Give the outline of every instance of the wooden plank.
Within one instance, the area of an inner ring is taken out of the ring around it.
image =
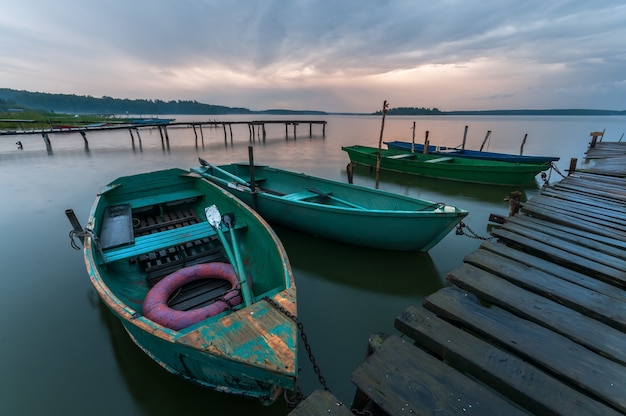
[[[591,196],[615,201],[626,201],[626,193],[623,188],[618,188],[604,182],[593,183],[589,181],[578,180],[570,180],[568,181],[564,180],[552,186],[558,189],[563,189],[574,192],[585,193]]]
[[[454,158],[452,157],[442,157],[440,158],[427,160],[426,163],[439,163],[450,162],[454,161]]]
[[[623,212],[623,210],[617,211],[608,209],[604,209],[574,202],[568,201],[564,199],[555,198],[544,196],[536,196],[530,201],[523,204],[526,205],[531,205],[540,206],[548,208],[558,209],[589,218],[607,222],[613,224],[618,227],[626,227],[626,216]]]
[[[541,207],[529,205],[530,206],[523,205],[521,209],[526,214],[567,226],[599,234],[608,237],[626,239],[626,232],[617,229],[613,226],[609,226],[595,222],[590,222],[589,219],[583,216],[573,215],[569,212],[561,210],[548,209]]]
[[[391,336],[352,373],[352,380],[359,389],[364,392],[388,415],[462,414],[470,412],[487,415],[505,414],[509,416],[527,414],[491,390],[451,368],[446,364],[407,342],[395,336]]]
[[[346,407],[331,393],[326,390],[317,390],[312,393],[293,410],[289,414],[289,416],[325,416],[329,415],[346,416],[353,416],[353,413]]]
[[[491,233],[498,238],[505,241],[510,244],[521,246],[527,250],[538,256],[549,260],[558,264],[563,265],[576,270],[582,271],[587,274],[611,283],[617,285],[622,288],[626,288],[626,272],[606,265],[597,263],[591,259],[579,256],[574,252],[569,252],[541,242],[504,230],[495,230]]]
[[[623,348],[626,343],[626,335],[623,331],[626,327],[626,316],[620,316],[620,311],[624,311],[623,305],[617,312],[604,311],[609,321],[613,317],[613,327],[583,313],[590,311],[594,312],[583,299],[585,294],[594,295],[589,291],[556,279],[552,279],[538,287],[531,286],[532,282],[539,281],[542,276],[538,275],[534,280],[521,277],[511,282],[469,264],[465,264],[450,273],[446,278],[453,284],[475,295],[482,300],[485,300],[527,320],[532,321],[572,340],[603,356],[626,366],[626,352]],[[551,299],[550,287],[559,293],[553,297],[569,300],[567,289],[577,293],[571,296],[575,301],[581,301],[587,308],[581,311],[556,302]],[[500,260],[487,252],[485,259],[495,265],[514,268],[506,263],[514,263]],[[515,283],[525,284],[525,288],[519,287]],[[531,292],[534,288],[538,292]]]
[[[392,159],[401,159],[412,158],[414,154],[410,153],[405,153],[407,154],[399,154],[387,156],[387,158]]]
[[[454,368],[484,383],[534,414],[573,415],[618,415],[618,412],[572,388],[520,358],[501,349],[450,324],[423,308],[412,306],[401,313],[395,320],[395,327],[403,333],[416,340],[419,345],[433,352]]]
[[[621,303],[626,302],[626,290],[621,289],[609,283],[596,279],[594,279],[589,276],[532,255],[515,249],[503,244],[496,244],[489,242],[485,242],[480,246],[480,250],[487,250],[495,253],[500,256],[512,259],[524,265],[547,273],[558,278],[572,283],[578,286],[583,287],[615,300]],[[464,261],[471,261],[468,255]]]
[[[203,222],[195,224],[167,230],[142,236],[136,237],[134,244],[120,247],[104,251],[103,255],[105,263],[129,258],[192,241],[210,237],[216,235],[216,231],[207,223]],[[235,230],[247,227],[244,223],[235,224]]]
[[[587,392],[593,397],[622,412],[626,412],[626,369],[620,365],[588,350],[582,346],[541,326],[518,317],[496,306],[484,306],[473,294],[451,286],[440,290],[424,299],[424,306],[443,318],[474,332],[487,339],[498,344],[527,361]]]
[[[541,191],[541,195],[562,199],[567,199],[571,201],[576,201],[576,203],[606,209],[613,211],[622,212],[624,209],[624,202],[606,198],[602,198],[597,195],[583,192],[579,189],[572,190],[560,188],[555,186],[555,187],[546,188]]]
[[[518,215],[506,218],[506,222],[517,224],[536,229],[552,229],[566,233],[600,242],[604,244],[619,248],[618,252],[624,253],[626,249],[626,241],[600,235],[583,230],[569,227],[563,225],[522,214],[516,214]],[[617,257],[622,257],[621,255]]]
[[[174,191],[160,194],[156,192],[150,196],[139,198],[129,198],[128,203],[130,203],[133,208],[138,208],[165,203],[172,203],[178,201],[190,200],[204,197],[204,194],[195,189]]]
[[[580,256],[592,259],[600,263],[605,264],[613,268],[626,270],[626,253],[621,249],[610,246],[585,238],[548,228],[531,227],[511,222],[507,222],[501,228],[508,231],[533,239],[537,240]]]

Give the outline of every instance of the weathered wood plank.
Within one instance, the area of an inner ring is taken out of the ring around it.
[[[496,256],[487,252],[482,252],[486,254],[482,259],[485,263],[491,261],[491,266],[500,266],[504,269],[503,273],[519,274],[513,282],[503,279],[469,264],[465,264],[451,272],[447,277],[448,281],[465,290],[524,319],[534,322],[585,346],[591,350],[621,364],[626,366],[626,352],[623,348],[626,343],[626,335],[623,331],[626,327],[626,316],[620,316],[620,312],[603,311],[610,316],[606,318],[616,327],[608,325],[585,314],[587,312],[596,313],[591,309],[585,308],[582,312],[551,300],[550,297],[568,300],[567,288],[576,293],[572,298],[585,304],[584,293],[596,298],[596,303],[600,303],[599,295],[584,289],[573,287],[575,285],[546,276],[550,280],[543,285],[539,281],[542,276],[537,275],[535,279],[526,279],[519,275],[520,270],[514,270],[516,266],[512,262],[499,260]],[[514,283],[522,283],[526,288],[519,287]],[[534,282],[540,283],[539,287],[531,286]],[[555,289],[556,295],[550,292],[551,287]],[[539,293],[531,292],[535,288]],[[533,274],[531,269],[527,274]],[[624,311],[623,305],[619,310]]]
[[[560,279],[571,282],[578,286],[583,287],[613,299],[621,303],[626,301],[626,290],[621,289],[609,283],[596,279],[591,278],[587,275],[564,267],[549,261],[515,249],[503,244],[495,244],[491,242],[484,242],[480,247],[481,250],[487,250],[501,256],[515,260],[515,261],[525,265],[547,273]]]
[[[579,229],[564,226],[564,225],[522,214],[518,214],[514,216],[505,218],[507,223],[512,223],[535,229],[552,229],[556,230],[560,233],[567,234],[592,240],[617,248],[619,250],[612,250],[612,252],[623,253],[617,257],[621,257],[626,256],[626,241],[620,240]]]
[[[483,306],[472,294],[455,287],[447,287],[424,299],[424,306],[438,315],[499,344],[529,362],[587,392],[593,397],[622,412],[626,412],[626,369],[620,365],[588,350],[582,346],[541,326],[518,317],[496,306]]]
[[[561,199],[565,199],[589,206],[619,212],[624,210],[624,201],[617,201],[614,199],[602,198],[587,192],[583,192],[579,189],[565,189],[557,187],[552,187],[541,190],[541,195]]]
[[[546,220],[574,228],[596,233],[604,236],[618,238],[626,240],[626,232],[617,229],[613,226],[589,221],[585,216],[574,215],[569,212],[562,210],[558,210],[542,207],[530,205],[524,205],[520,208],[524,213]]]
[[[450,324],[423,308],[411,306],[395,319],[395,327],[403,333],[412,338],[421,346],[433,352],[454,368],[473,377],[494,389],[534,414],[573,415],[618,415],[618,412],[572,388],[527,362],[469,333]]]
[[[623,210],[618,211],[591,206],[574,202],[564,202],[567,200],[544,196],[536,196],[530,201],[525,203],[524,205],[536,206],[555,209],[564,210],[573,214],[587,217],[591,220],[594,219],[599,222],[606,222],[618,227],[626,227],[626,216],[623,212]]]
[[[626,201],[626,193],[622,186],[616,186],[612,184],[601,183],[594,183],[592,186],[589,181],[575,180],[565,180],[553,185],[553,188],[557,190],[564,190],[573,193],[585,194],[591,198],[597,198],[600,200],[604,200],[616,202],[622,202]]]
[[[595,261],[620,270],[626,270],[626,257],[623,250],[604,245],[593,240],[578,237],[572,234],[561,232],[548,228],[531,227],[507,222],[502,227],[502,229],[539,241],[583,257],[595,260]]]
[[[359,389],[363,391],[382,409],[389,415],[463,414],[469,412],[486,415],[505,414],[509,416],[527,414],[489,389],[453,369],[444,363],[409,343],[395,336],[391,336],[352,373],[352,380]]]
[[[491,232],[494,236],[511,244],[522,246],[526,250],[538,256],[573,269],[581,271],[589,275],[606,281],[624,288],[626,287],[626,272],[606,265],[595,262],[592,257],[591,259],[580,256],[575,252],[566,251],[544,243],[501,229]]]
[[[346,407],[331,393],[325,390],[317,390],[312,393],[293,410],[289,414],[289,416],[325,416],[329,415],[346,416],[353,416],[353,413]]]

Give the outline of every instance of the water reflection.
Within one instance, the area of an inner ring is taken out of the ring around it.
[[[295,270],[304,270],[317,277],[341,285],[360,289],[379,294],[410,296],[421,297],[442,288],[442,278],[429,254],[424,252],[402,252],[379,250],[353,246],[317,237],[310,236],[288,228],[276,225],[272,225],[286,248],[290,261]]]

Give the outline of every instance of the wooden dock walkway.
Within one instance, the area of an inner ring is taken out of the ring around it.
[[[52,152],[52,142],[49,136],[59,134],[64,135],[76,133],[81,135],[87,149],[89,145],[87,133],[118,130],[128,130],[133,147],[135,143],[135,135],[141,147],[141,140],[140,130],[151,129],[158,129],[163,148],[169,146],[169,139],[168,128],[188,128],[193,129],[196,148],[200,141],[204,144],[204,128],[222,128],[224,136],[224,143],[227,144],[230,134],[230,142],[233,143],[233,125],[247,125],[249,140],[254,142],[255,138],[265,141],[267,134],[266,125],[284,125],[285,131],[285,139],[288,140],[290,136],[289,127],[292,127],[292,137],[295,141],[297,137],[297,126],[302,125],[308,125],[308,137],[313,138],[313,125],[320,125],[322,129],[322,137],[326,137],[326,130],[327,120],[263,120],[241,121],[196,121],[180,122],[160,121],[151,122],[131,123],[127,124],[121,123],[99,125],[75,126],[69,126],[45,129],[15,130],[0,130],[0,136],[10,136],[41,135],[48,151]],[[19,140],[16,144],[23,150],[22,144]]]
[[[420,306],[409,306],[397,316],[394,325],[399,333],[386,336],[373,345],[380,344],[353,373],[351,378],[357,389],[353,403],[348,407],[358,414],[387,415],[473,414],[488,415],[544,414],[559,415],[617,415],[626,413],[626,143],[599,143],[586,152],[591,166],[579,169],[522,205],[520,213],[508,219],[492,233],[496,240],[482,243],[479,249],[464,258],[464,264],[447,275],[450,285],[428,296]],[[303,402],[309,409],[316,408],[313,395]],[[318,408],[328,407],[332,401],[327,398]],[[295,409],[293,415],[318,413],[303,413]]]

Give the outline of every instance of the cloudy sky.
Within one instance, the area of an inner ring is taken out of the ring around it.
[[[211,104],[246,107],[255,110],[281,108],[355,112],[379,110],[386,99],[392,107],[436,107],[442,110],[580,108],[626,110],[626,3],[622,0],[274,0],[54,0],[5,0],[0,12],[0,87],[32,91],[135,99],[194,100]]]

